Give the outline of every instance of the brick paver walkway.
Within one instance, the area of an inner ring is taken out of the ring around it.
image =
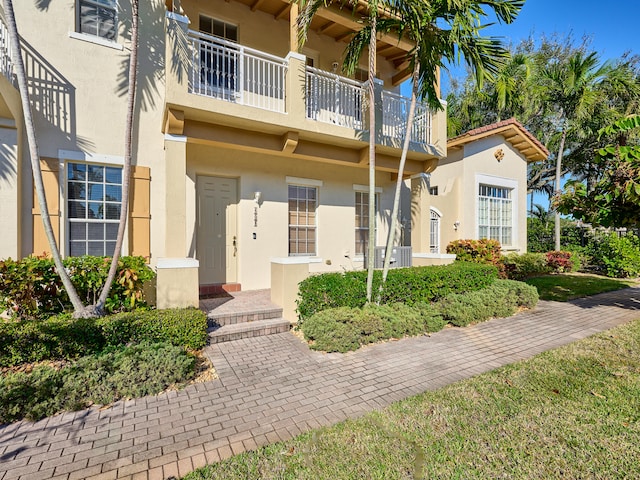
[[[0,427],[0,480],[17,479],[138,478],[151,480],[183,475],[195,468],[267,443],[288,439],[304,431],[356,416],[426,390],[433,389],[559,346],[640,317],[640,288],[633,288],[568,303],[541,302],[536,310],[462,329],[450,328],[436,334],[371,346],[346,355],[313,353],[290,333],[249,339],[209,347],[209,352],[220,378],[212,382],[190,386],[185,390],[116,404],[104,410],[92,409],[52,417],[35,423],[21,422]]]

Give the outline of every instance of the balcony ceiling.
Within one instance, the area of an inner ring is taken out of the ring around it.
[[[353,34],[361,29],[366,15],[366,2],[360,0],[355,10],[347,4],[342,9],[337,5],[332,5],[327,8],[321,8],[315,16],[310,29],[321,35],[329,36],[338,42],[348,43],[351,39]],[[393,63],[396,69],[401,72],[407,68],[408,64],[405,59],[407,52],[413,47],[410,42],[393,35],[386,35],[378,37],[377,50],[378,55]],[[253,11],[261,11],[270,15],[278,20],[290,18],[291,2],[284,0],[235,0],[249,7]]]

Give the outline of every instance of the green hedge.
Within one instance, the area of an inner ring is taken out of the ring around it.
[[[520,280],[549,273],[553,270],[548,264],[546,255],[543,253],[528,253],[520,254],[513,252],[504,256],[503,260],[508,278],[516,280]]]
[[[58,370],[45,366],[36,367],[31,373],[10,373],[0,377],[0,423],[10,422],[22,419],[37,420],[65,410],[70,411],[78,410],[94,404],[108,404],[124,398],[131,398],[160,393],[169,386],[186,381],[193,377],[195,360],[182,348],[163,343],[151,344],[144,343],[112,350],[97,355],[85,356],[70,366]]]
[[[0,261],[0,310],[6,310],[14,316],[23,320],[48,317],[71,309],[71,304],[56,271],[53,259],[46,257],[30,256],[18,261],[10,259]],[[124,311],[146,306],[143,291],[144,284],[154,278],[155,274],[146,264],[144,258],[125,256],[120,258],[115,280],[104,308],[109,313]],[[111,259],[107,257],[82,256],[65,258],[64,264],[81,299],[87,304],[94,304],[106,279]]]
[[[44,320],[35,320],[19,321],[12,320],[0,322],[0,366],[4,367],[46,360],[69,360],[100,351],[106,347],[114,347],[128,343],[153,342],[166,342],[175,346],[197,349],[202,348],[206,342],[207,318],[202,311],[195,309],[176,309],[172,310],[141,310],[108,316],[98,319],[73,319],[68,313]]]
[[[439,331],[448,323],[458,326],[465,326],[473,322],[481,322],[493,317],[506,317],[514,314],[519,307],[533,308],[538,300],[537,289],[521,282],[509,280],[499,280],[483,289],[462,294],[452,293],[433,303],[418,302],[412,306],[402,304],[370,305],[363,308],[351,307],[343,307],[327,309],[314,314],[299,326],[312,349],[333,352],[345,352],[355,350],[361,346],[382,340]]]
[[[402,303],[412,305],[419,302],[431,302],[450,293],[471,291],[483,288],[494,282],[498,276],[495,266],[461,262],[457,262],[451,265],[390,269],[380,304]],[[339,273],[327,273],[309,277],[300,283],[298,304],[299,324],[303,323],[314,314],[328,308],[349,307],[355,308],[364,306],[366,302],[366,271]],[[376,271],[374,277],[374,297],[377,292],[381,279],[381,271]]]

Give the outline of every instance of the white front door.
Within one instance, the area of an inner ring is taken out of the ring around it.
[[[237,189],[237,180],[232,178],[205,176],[197,176],[197,257],[200,263],[199,270],[199,283],[205,285],[237,282]]]

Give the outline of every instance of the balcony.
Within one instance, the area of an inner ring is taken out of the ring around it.
[[[291,52],[284,58],[213,36],[187,29],[183,21],[181,35],[168,34],[167,49],[167,65],[176,65],[175,58],[182,58],[179,68],[167,68],[167,108],[182,110],[186,118],[196,120],[202,125],[209,123],[222,125],[226,128],[246,130],[272,135],[280,135],[292,140],[299,135],[309,141],[338,145],[357,151],[366,148],[369,126],[367,82],[360,82],[306,65],[305,56]],[[396,158],[404,140],[410,99],[384,89],[381,82],[376,81],[374,103],[376,110],[376,142],[381,154]],[[417,161],[424,161],[443,156],[446,143],[445,112],[435,114],[424,104],[418,104],[410,139],[410,157]],[[168,16],[169,32],[176,32],[175,19]]]
[[[14,83],[14,79],[11,55],[11,47],[9,39],[9,34],[6,26],[3,21],[0,21],[0,73],[8,79],[12,83]]]

